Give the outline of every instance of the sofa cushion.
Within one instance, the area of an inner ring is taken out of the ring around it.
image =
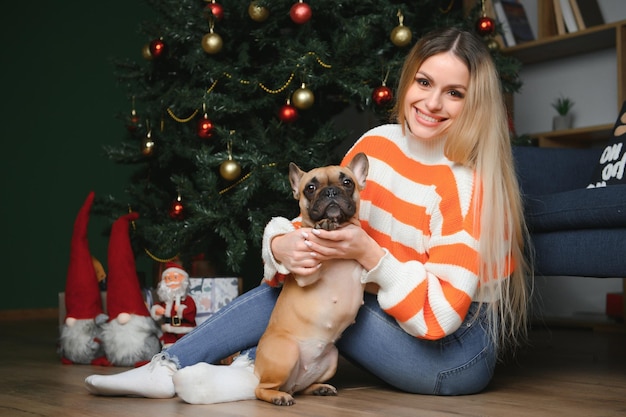
[[[626,184],[626,175],[625,171],[626,161],[626,100],[623,105],[613,129],[613,136],[602,152],[600,158],[592,176],[588,188],[603,187],[616,184]]]
[[[551,194],[537,195],[524,195],[525,215],[529,229],[533,232],[538,232],[598,228],[613,228],[626,227],[626,184],[588,189],[578,189]]]
[[[533,234],[534,269],[538,275],[549,276],[623,277],[626,270],[626,256],[624,256],[624,236],[626,232],[626,228],[609,228],[607,229],[592,229],[537,233]]]
[[[540,195],[557,193],[577,189],[584,189],[588,184],[600,154],[601,148],[547,148],[531,146],[513,146],[513,153],[518,177],[523,193],[531,195]]]

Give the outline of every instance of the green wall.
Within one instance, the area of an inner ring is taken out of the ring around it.
[[[102,145],[117,143],[123,137],[125,128],[114,116],[119,111],[130,111],[130,103],[115,82],[111,57],[141,57],[141,48],[148,40],[138,33],[138,24],[150,16],[150,10],[140,0],[112,0],[96,3],[72,0],[51,2],[6,2],[0,15],[1,47],[1,114],[0,131],[2,159],[0,170],[2,189],[0,220],[2,224],[3,294],[0,310],[33,309],[57,307],[57,292],[63,291],[69,258],[69,245],[75,216],[90,190],[94,190],[96,195],[121,194],[130,171],[107,160],[102,154]],[[89,226],[90,251],[106,265],[107,238],[101,235],[105,221],[92,216]]]

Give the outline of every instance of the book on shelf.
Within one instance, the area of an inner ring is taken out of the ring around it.
[[[570,0],[560,0],[560,5],[564,23],[566,31],[570,34],[579,30],[574,13],[573,9],[571,5]]]
[[[605,23],[603,16],[598,4],[597,0],[577,0],[578,7],[586,28],[588,28],[592,26],[601,25]]]
[[[506,14],[503,7],[501,0],[493,0],[493,6],[497,21],[500,25],[504,41],[507,47],[511,47],[516,45],[516,41],[510,25]]]
[[[506,47],[516,46],[515,38],[508,20],[500,0],[493,0],[493,7],[496,19],[500,25],[502,33],[502,37]]]
[[[583,20],[582,16],[577,0],[569,0],[571,8],[575,18],[577,26],[579,30],[584,30],[586,27],[584,20]]]
[[[553,0],[554,13],[557,31],[557,35],[562,35],[566,33],[564,20],[563,19],[563,15],[561,7],[561,3],[560,0]]]
[[[516,43],[521,43],[535,40],[535,37],[525,10],[523,4],[513,0],[500,0],[501,5]]]

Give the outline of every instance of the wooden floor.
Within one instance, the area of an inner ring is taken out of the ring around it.
[[[188,405],[176,398],[167,400],[98,397],[89,395],[83,386],[84,377],[93,373],[117,373],[123,369],[61,364],[55,352],[57,324],[54,320],[0,322],[0,416],[21,417],[46,416],[62,417],[117,416],[131,417],[182,416],[305,416],[343,417],[360,416],[496,416],[500,417],[529,416],[626,416],[626,334],[622,332],[603,332],[566,328],[535,328],[532,332],[532,345],[519,354],[516,360],[498,367],[492,385],[484,392],[477,395],[458,397],[441,397],[414,395],[398,392],[342,360],[338,374],[333,381],[340,391],[338,397],[320,397],[298,396],[293,407],[278,407],[256,400],[214,405]]]

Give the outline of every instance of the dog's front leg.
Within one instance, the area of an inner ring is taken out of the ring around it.
[[[255,363],[255,373],[259,379],[259,384],[255,390],[255,394],[257,398],[276,405],[289,406],[295,403],[293,396],[289,393],[280,390],[290,379],[299,364],[299,358],[300,356],[298,343],[290,337],[283,335],[272,335],[266,333],[259,343]]]

